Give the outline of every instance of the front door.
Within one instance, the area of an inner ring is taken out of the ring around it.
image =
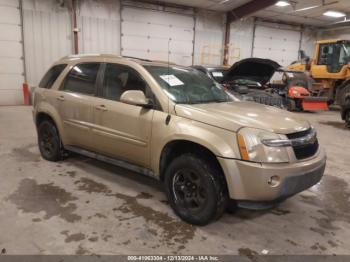
[[[105,65],[105,69],[102,84],[100,98],[95,98],[93,111],[94,127],[92,131],[92,137],[96,151],[135,164],[145,167],[149,167],[150,163],[150,140],[152,128],[152,121],[154,110],[145,108],[138,106],[126,104],[119,101],[121,94],[128,90],[140,90],[145,92],[146,96],[149,95],[150,90],[145,82],[135,70],[128,66],[111,63]]]

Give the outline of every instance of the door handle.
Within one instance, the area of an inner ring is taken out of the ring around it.
[[[56,99],[60,101],[64,101],[65,100],[64,96],[60,95],[62,96],[57,97]]]
[[[107,107],[106,109],[105,105],[101,105],[94,107],[98,110],[103,111],[107,111]]]

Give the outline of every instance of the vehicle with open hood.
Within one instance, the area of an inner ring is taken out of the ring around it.
[[[170,204],[178,216],[189,223],[200,225],[204,225],[220,217],[230,203],[241,207],[252,208],[266,208],[311,187],[320,181],[325,170],[326,158],[324,150],[319,146],[316,130],[306,121],[291,113],[275,108],[251,102],[233,100],[221,85],[196,69],[165,63],[107,55],[81,55],[65,57],[56,62],[46,74],[34,93],[34,121],[37,128],[39,149],[43,158],[52,161],[62,160],[71,151],[114,164],[159,179],[163,185]]]
[[[327,110],[327,100],[319,97],[313,97],[311,92],[308,90],[311,83],[312,79],[302,71],[290,70],[284,68],[276,62],[269,59],[253,58],[249,58],[238,61],[230,67],[225,70],[221,67],[205,67],[196,66],[194,67],[208,74],[218,71],[223,75],[218,79],[213,78],[229,90],[228,91],[240,99],[246,101],[252,101],[263,104],[277,107],[287,109],[291,111],[300,110]]]

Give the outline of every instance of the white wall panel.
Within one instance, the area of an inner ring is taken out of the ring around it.
[[[223,14],[219,13],[201,10],[196,13],[195,37],[194,60],[194,64],[219,65],[221,65],[223,61],[223,55],[224,33],[225,26],[224,23],[224,18]]]
[[[94,1],[90,0],[81,1],[78,12],[79,42],[79,53],[99,53],[120,54],[120,1],[108,0]]]
[[[194,20],[193,15],[185,15],[174,13],[148,9],[143,9],[135,7],[124,6],[122,9],[122,55],[127,56],[131,56],[149,59],[168,61],[168,52],[169,50],[169,61],[184,65],[191,65],[193,57]]]
[[[24,80],[23,51],[22,43],[21,20],[19,5],[19,0],[1,0],[0,3],[0,77],[0,105],[14,105],[23,103],[22,88],[22,84]]]
[[[72,53],[72,47],[71,36],[72,38],[70,16],[67,8],[63,8],[58,5],[57,1],[53,0],[23,0],[23,7],[24,33],[24,41],[26,65],[27,81],[30,86],[36,86],[39,82],[46,71],[48,70],[52,63],[63,57]]]
[[[313,57],[314,47],[315,47],[315,43],[317,40],[317,32],[314,31],[309,29],[305,29],[307,30],[304,30],[302,35],[301,50],[304,50],[307,56],[308,56],[311,58]]]
[[[251,57],[253,34],[254,22],[252,18],[248,18],[250,19],[246,19],[232,23],[231,25],[229,47],[229,64],[233,64],[233,63],[245,58]]]
[[[284,66],[286,66],[298,59],[298,52],[300,45],[300,30],[298,31],[291,29],[286,29],[278,27],[274,28],[272,25],[267,26],[258,24],[255,29],[255,33],[253,49],[253,57],[268,58],[273,60]]]

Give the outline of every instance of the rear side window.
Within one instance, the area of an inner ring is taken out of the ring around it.
[[[65,68],[66,68],[67,64],[60,64],[54,66],[49,70],[47,72],[42,79],[39,84],[39,87],[42,88],[47,88],[47,89],[51,88],[54,83],[59,76]]]
[[[100,63],[85,63],[74,66],[67,76],[64,84],[63,89],[73,92],[90,95],[94,95],[95,93],[96,81],[100,65]]]

